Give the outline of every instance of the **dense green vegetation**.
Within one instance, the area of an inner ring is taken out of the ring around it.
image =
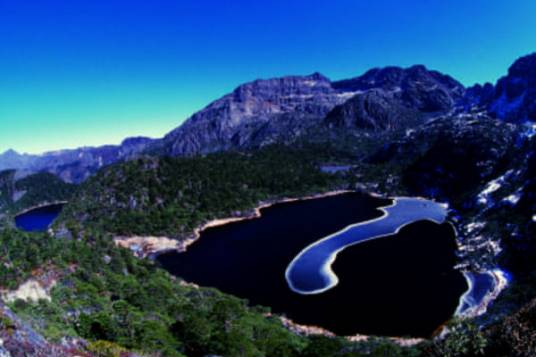
[[[48,337],[56,340],[66,335],[83,337],[89,341],[88,350],[106,356],[132,350],[147,353],[161,351],[163,355],[200,355],[214,353],[226,356],[362,356],[459,356],[500,355],[515,349],[520,357],[535,347],[530,337],[536,329],[534,323],[535,265],[528,252],[534,252],[534,226],[528,213],[534,210],[534,156],[529,161],[508,159],[526,157],[533,147],[518,146],[512,152],[515,136],[511,127],[484,120],[474,124],[460,121],[452,132],[441,122],[433,123],[407,137],[397,132],[398,139],[380,137],[349,137],[336,143],[296,144],[295,149],[273,146],[249,153],[226,153],[190,158],[142,158],[106,168],[85,183],[66,207],[56,228],[65,227],[71,230],[73,239],[52,238],[46,235],[30,235],[10,230],[1,234],[0,285],[12,289],[29,277],[43,270],[54,271],[61,278],[52,291],[52,301],[35,304],[18,301],[12,304],[15,311]],[[129,252],[114,247],[108,234],[166,235],[180,239],[189,235],[193,228],[210,219],[245,214],[260,201],[320,192],[336,188],[356,186],[375,191],[432,196],[449,201],[465,219],[478,219],[487,221],[485,236],[517,238],[503,241],[505,252],[500,256],[501,262],[517,275],[515,283],[491,308],[493,320],[455,321],[448,325],[452,332],[446,339],[426,342],[417,348],[405,349],[381,339],[360,343],[350,343],[342,338],[302,337],[289,332],[276,317],[265,317],[266,308],[249,307],[246,302],[211,289],[197,289],[183,284],[149,262],[134,259]],[[497,205],[481,214],[481,207],[474,206],[475,196],[486,182],[509,169],[521,172],[517,181],[497,193],[498,198],[523,186],[523,199],[515,206]],[[318,168],[321,163],[351,165],[351,170],[333,175],[322,173]],[[28,187],[46,185],[46,181],[27,180]],[[13,182],[8,173],[0,174],[0,183]],[[60,185],[51,191],[56,198],[63,195]],[[42,196],[29,195],[36,198],[27,202],[44,200]]]
[[[194,228],[211,219],[243,214],[256,206],[260,201],[316,193],[336,188],[342,183],[337,177],[323,173],[316,167],[314,152],[305,150],[293,150],[283,147],[275,146],[252,153],[224,153],[192,158],[143,158],[107,168],[86,182],[72,201],[64,210],[59,220],[60,224],[79,229],[92,228],[123,235],[164,235],[181,238],[191,233]]]
[[[351,344],[340,338],[315,337],[309,338],[293,334],[284,327],[276,316],[266,317],[267,308],[248,307],[246,301],[210,289],[187,286],[146,260],[135,259],[129,251],[116,248],[108,236],[92,233],[79,240],[63,240],[44,234],[27,234],[13,230],[0,232],[0,245],[5,249],[0,258],[0,266],[12,265],[18,267],[0,273],[0,287],[13,287],[33,274],[38,277],[37,268],[53,271],[61,278],[51,292],[52,300],[33,303],[18,300],[10,305],[16,313],[53,341],[66,336],[80,336],[90,341],[89,350],[105,356],[128,350],[149,353],[159,352],[164,356],[201,356],[207,354],[217,354],[227,356],[351,356],[370,355],[385,356],[384,351],[389,351],[389,356],[415,355],[416,350],[404,349],[384,340],[375,340],[368,343]]]
[[[16,171],[12,170],[7,170],[0,173],[0,227],[13,225],[13,217],[21,211],[38,205],[55,202],[69,200],[77,188],[75,185],[66,183],[54,175],[49,173],[40,173],[34,174],[18,179]]]
[[[18,201],[13,204],[13,211],[21,210],[44,203],[69,200],[77,188],[77,186],[63,181],[55,175],[48,173],[40,173],[36,174],[33,174],[16,181],[15,186],[16,190],[20,192],[26,192]]]

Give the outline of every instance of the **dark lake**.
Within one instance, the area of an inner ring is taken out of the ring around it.
[[[301,295],[290,290],[285,279],[285,270],[294,257],[308,245],[351,224],[381,216],[377,207],[389,204],[390,200],[380,199],[357,193],[352,193],[317,199],[279,204],[262,210],[262,218],[233,223],[204,230],[200,239],[184,253],[167,253],[157,257],[162,266],[173,274],[200,285],[213,287],[248,300],[253,305],[269,306],[273,312],[283,314],[298,323],[324,327],[340,335],[369,334],[388,336],[416,336],[427,337],[454,314],[460,297],[468,288],[461,273],[453,269],[456,261],[454,231],[449,224],[438,225],[427,221],[417,222],[404,227],[397,235],[362,243],[348,248],[339,254],[333,268],[340,280],[339,285],[319,295]]]
[[[51,205],[38,208],[29,211],[20,215],[15,218],[17,228],[25,231],[30,232],[46,231],[50,225],[58,216],[60,214],[64,204],[58,204],[56,205]]]

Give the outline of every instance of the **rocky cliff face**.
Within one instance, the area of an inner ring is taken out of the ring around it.
[[[468,91],[465,99],[467,107],[476,106],[488,111],[492,115],[500,119],[511,122],[515,122],[536,121],[536,52],[535,53],[522,57],[515,61],[509,69],[507,75],[499,79],[494,87],[490,82],[482,86],[478,85],[471,87]]]
[[[395,67],[375,68],[355,78],[333,82],[319,73],[306,76],[292,76],[254,81],[240,86],[231,93],[215,101],[191,117],[182,125],[158,141],[139,137],[128,139],[120,145],[60,151],[37,156],[20,154],[10,151],[0,155],[0,169],[16,169],[23,172],[48,171],[68,182],[80,183],[104,166],[134,157],[142,153],[164,154],[173,156],[203,154],[217,151],[251,149],[274,143],[290,143],[314,130],[326,133],[334,128],[349,132],[370,131],[384,132],[416,127],[435,117],[448,114],[480,110],[506,121],[517,122],[536,120],[536,53],[516,60],[510,68],[507,75],[499,80],[496,86],[490,84],[476,85],[466,90],[460,83],[448,76],[419,65],[406,68]]]
[[[289,142],[306,133],[309,128],[322,126],[384,130],[417,123],[428,113],[441,113],[451,110],[464,93],[463,86],[451,78],[434,71],[429,71],[423,65],[405,69],[397,67],[371,70],[359,77],[334,83],[319,73],[303,77],[295,76],[256,81],[240,86],[232,93],[212,103],[201,111],[195,114],[180,127],[166,136],[161,144],[162,152],[173,155],[187,155],[233,149],[257,147],[276,142]]]
[[[293,76],[256,81],[242,85],[229,94],[212,103],[191,117],[181,126],[166,136],[161,144],[165,153],[173,155],[186,155],[266,145],[275,141],[287,141],[299,136],[307,129],[318,124],[335,105],[342,103],[353,94],[348,91],[338,91],[332,87],[330,80],[320,74],[316,73],[308,76]]]
[[[382,164],[388,162],[395,164],[407,163],[401,178],[405,186],[415,195],[423,195],[427,197],[433,197],[446,202],[452,202],[465,193],[471,192],[478,188],[482,183],[490,180],[504,171],[515,152],[515,144],[519,139],[519,132],[517,126],[492,118],[484,113],[479,114],[458,114],[441,116],[426,124],[420,126],[400,139],[391,142],[369,158],[369,162],[376,164]]]
[[[509,69],[507,76],[500,79],[497,83],[495,90],[494,96],[488,108],[491,113],[504,120],[517,122],[527,120],[536,121],[536,53],[518,59]]]
[[[47,341],[39,334],[32,329],[28,324],[22,321],[15,315],[0,301],[0,356],[5,357],[27,356],[30,357],[69,357],[74,356],[89,357],[93,355],[83,351],[84,341],[65,340],[60,344],[54,344]]]
[[[461,84],[450,77],[435,71],[428,70],[423,66],[418,65],[405,69],[397,67],[388,67],[380,69],[373,69],[359,77],[333,83],[334,87],[340,90],[351,90],[360,92],[344,103],[334,108],[327,116],[326,123],[331,127],[341,127],[359,129],[390,130],[414,126],[423,123],[425,119],[431,116],[447,113],[455,107],[464,95],[465,89]]]

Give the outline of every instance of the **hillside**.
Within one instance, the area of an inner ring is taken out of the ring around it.
[[[53,228],[53,234],[27,234],[5,227],[0,233],[0,287],[4,301],[27,282],[37,282],[48,297],[38,302],[13,299],[0,307],[0,336],[12,336],[12,330],[36,335],[37,347],[59,356],[68,348],[99,356],[137,355],[190,356],[220,355],[231,356],[450,356],[500,355],[510,350],[513,356],[532,356],[535,347],[529,337],[534,335],[534,298],[536,294],[536,225],[534,105],[536,53],[517,60],[498,84],[465,88],[452,78],[422,66],[377,68],[351,79],[334,82],[319,74],[259,80],[243,85],[204,108],[161,140],[129,139],[119,147],[74,150],[40,156],[38,167],[30,156],[7,152],[0,159],[23,170],[0,171],[0,215],[6,223],[18,211],[46,202],[69,200]],[[159,269],[151,260],[135,258],[129,250],[115,247],[114,237],[163,237],[185,243],[196,229],[212,219],[248,216],[259,203],[339,189],[354,189],[389,195],[425,196],[448,204],[458,235],[458,267],[462,272],[477,274],[501,269],[509,277],[508,288],[500,290],[476,313],[460,316],[446,323],[450,333],[407,349],[382,338],[355,342],[339,337],[312,336],[284,323],[265,308],[249,306],[248,302],[213,290],[187,284]],[[82,182],[78,188],[63,181]]]
[[[386,349],[401,355],[410,353],[410,349],[401,348],[386,340],[357,343],[318,336],[308,337],[295,334],[287,329],[278,316],[268,316],[268,308],[249,307],[245,301],[219,292],[213,289],[201,288],[180,281],[154,266],[152,262],[135,258],[129,251],[115,247],[110,238],[93,231],[79,240],[63,241],[44,234],[26,234],[16,231],[2,231],[0,235],[0,243],[10,254],[0,256],[0,289],[12,287],[30,277],[46,290],[51,300],[42,299],[37,304],[30,301],[15,300],[8,305],[23,320],[24,324],[12,315],[0,315],[0,336],[11,333],[9,341],[16,341],[1,347],[16,355],[32,355],[69,356],[79,353],[90,356],[128,356],[156,354],[166,356],[201,356],[212,354],[235,356],[316,356],[320,354],[354,356],[366,351],[378,356]],[[36,332],[33,340],[18,334],[33,330],[29,325],[57,345],[47,344]],[[25,346],[17,345],[17,335],[24,342]],[[14,268],[4,268],[9,264]]]
[[[123,236],[136,235],[166,236],[181,239],[189,237],[195,228],[212,219],[233,216],[246,215],[261,201],[286,197],[296,197],[337,188],[340,184],[336,178],[321,172],[315,164],[321,158],[306,150],[295,150],[279,146],[275,146],[251,153],[225,153],[193,158],[148,157],[109,167],[84,183],[70,204],[66,206],[56,225],[83,230],[93,228]]]
[[[285,196],[297,196],[330,189],[353,187],[382,192],[387,195],[410,194],[436,198],[449,204],[454,213],[459,234],[460,263],[467,271],[482,272],[504,266],[513,276],[514,282],[494,303],[487,314],[472,320],[475,324],[484,327],[486,332],[483,336],[490,352],[499,347],[488,336],[498,323],[504,323],[503,319],[529,303],[534,294],[536,267],[525,254],[535,249],[534,226],[530,213],[536,208],[536,201],[533,193],[534,137],[527,133],[524,125],[508,124],[481,113],[441,116],[404,134],[394,132],[389,145],[369,146],[364,142],[354,147],[339,146],[327,137],[323,145],[301,144],[301,150],[275,146],[249,152],[214,154],[203,157],[181,158],[147,158],[107,168],[86,182],[66,210],[59,223],[78,232],[101,230],[117,235],[167,236],[182,239],[190,237],[191,231],[208,220],[246,214],[260,201]],[[349,164],[349,170],[333,174],[322,173],[321,168],[324,162]],[[499,177],[501,188],[488,193],[488,188]],[[471,328],[464,322],[460,328],[470,334]],[[500,255],[494,248],[497,244],[503,249]],[[440,344],[432,349],[450,348]],[[382,141],[388,139],[382,134],[378,134]]]
[[[75,191],[77,186],[66,183],[53,174],[47,173],[38,173],[20,177],[20,174],[14,170],[7,170],[0,172],[0,221],[8,224],[12,223],[13,216],[24,210],[37,206],[49,203],[68,201]]]

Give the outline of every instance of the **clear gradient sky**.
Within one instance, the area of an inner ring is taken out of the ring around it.
[[[318,71],[333,79],[355,76],[374,66],[424,64],[429,67],[448,73],[468,86],[476,82],[495,81],[517,57],[536,50],[536,1],[452,0],[382,0],[264,0],[236,1],[178,0],[0,0],[0,152],[10,148],[23,152],[37,153],[47,150],[119,142],[127,136],[142,135],[158,137],[179,125],[188,116],[245,81],[290,74],[307,74]]]

